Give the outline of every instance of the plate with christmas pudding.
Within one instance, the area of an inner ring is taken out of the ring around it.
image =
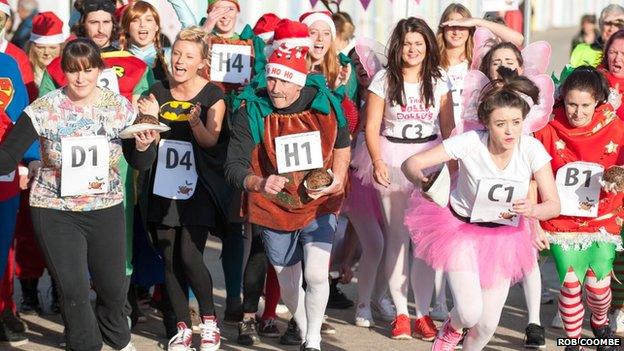
[[[306,189],[310,191],[319,191],[324,189],[330,186],[333,181],[333,174],[331,170],[319,169],[314,169],[308,173],[305,177],[303,184]]]
[[[135,120],[133,125],[127,127],[119,133],[120,138],[124,139],[128,139],[133,138],[135,133],[151,130],[155,130],[159,132],[162,132],[170,130],[170,127],[164,124],[159,122],[157,118],[152,116],[146,115],[139,115]]]

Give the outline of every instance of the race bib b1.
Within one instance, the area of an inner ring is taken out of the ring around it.
[[[109,158],[110,154],[108,140],[103,136],[90,136],[88,137],[70,137],[61,139],[61,151],[62,155],[61,176],[61,196],[74,196],[100,194],[108,192],[109,186]]]
[[[281,174],[292,172],[309,170],[323,167],[323,160],[320,131],[311,132],[288,135],[275,138],[275,149],[278,173]]]
[[[159,144],[158,159],[154,182],[153,193],[166,198],[178,200],[185,200],[192,197],[197,186],[198,176],[196,171],[194,154],[192,144],[188,142],[183,141],[162,139]]]
[[[512,211],[512,205],[516,200],[526,198],[528,193],[529,185],[529,181],[522,182],[513,180],[486,178],[480,180],[478,186],[475,202],[472,209],[470,222],[490,222],[517,227],[519,223],[519,216]]]
[[[602,177],[604,169],[601,165],[595,163],[585,162],[572,162],[562,167],[557,171],[556,178],[556,184],[561,204],[561,215],[571,216],[588,217],[595,218],[598,214],[598,206],[601,187],[599,181]]]

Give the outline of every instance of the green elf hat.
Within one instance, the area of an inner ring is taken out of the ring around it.
[[[214,5],[220,1],[228,1],[235,4],[237,8],[237,9],[240,13],[240,6],[238,2],[238,0],[208,0],[208,11],[210,11]]]

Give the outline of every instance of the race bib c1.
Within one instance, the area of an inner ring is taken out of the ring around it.
[[[114,69],[110,68],[105,68],[102,72],[98,78],[97,86],[110,90],[118,94],[120,93],[118,78],[116,74]]]
[[[476,197],[472,210],[470,222],[490,222],[517,227],[519,223],[519,216],[512,211],[512,205],[514,201],[528,197],[529,181],[522,182],[513,180],[486,178],[479,181]]]
[[[556,184],[561,204],[561,215],[597,218],[598,212],[598,206],[601,187],[599,181],[603,174],[605,168],[600,165],[595,163],[585,162],[572,162],[562,167],[557,171],[556,178]]]
[[[315,169],[323,167],[323,160],[320,131],[311,132],[288,135],[275,138],[275,148],[278,173],[282,174],[291,172]]]
[[[251,53],[252,47],[244,45],[218,44],[213,44],[211,48],[210,73],[210,79],[217,82],[243,84],[251,79],[252,68],[251,65]]]
[[[166,198],[178,200],[185,200],[192,197],[196,188],[198,180],[195,164],[195,159],[192,144],[189,142],[174,140],[161,139],[159,143],[158,160],[154,182],[153,193]]]
[[[89,136],[87,137],[69,137],[61,139],[62,166],[61,171],[61,196],[74,196],[99,194],[108,192],[109,186],[109,146],[107,138],[103,136]]]

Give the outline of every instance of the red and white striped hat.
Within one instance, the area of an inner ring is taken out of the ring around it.
[[[0,12],[2,12],[8,15],[9,16],[11,16],[11,8],[8,2],[8,0],[0,0]]]
[[[61,19],[56,16],[53,12],[47,11],[45,12],[41,12],[34,16],[32,22],[32,30],[30,38],[30,41],[39,44],[43,44],[50,45],[63,43],[67,37],[63,31],[63,23]]]

